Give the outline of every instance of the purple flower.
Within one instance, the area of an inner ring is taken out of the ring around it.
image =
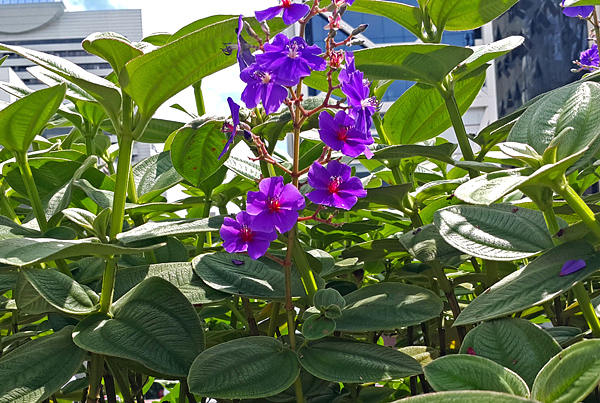
[[[248,108],[254,108],[262,101],[266,114],[270,114],[276,111],[287,97],[288,92],[284,85],[290,86],[294,83],[279,79],[275,73],[260,67],[255,63],[241,72],[240,77],[247,85],[241,96],[241,100],[245,103]]]
[[[580,58],[580,63],[585,67],[589,66],[590,67],[599,67],[600,63],[600,58],[597,44],[593,44],[591,48],[581,53]]]
[[[247,67],[255,62],[255,57],[250,50],[251,46],[243,39],[242,35],[244,24],[243,17],[241,14],[238,21],[237,38],[238,51],[237,54],[237,59],[240,67],[240,71]]]
[[[295,23],[305,16],[310,10],[309,6],[302,4],[296,4],[289,0],[282,0],[280,6],[271,7],[264,10],[255,12],[256,19],[259,21],[269,20],[274,18],[280,14],[283,9],[283,13],[282,18],[285,24],[288,25]]]
[[[346,52],[345,57],[346,64],[345,68],[340,71],[338,78],[341,83],[348,83],[352,75],[357,72],[355,65],[353,52]]]
[[[344,5],[345,4],[349,6],[351,6],[355,0],[333,0],[333,2],[336,7],[340,7]]]
[[[223,245],[225,250],[230,253],[239,252],[247,252],[252,259],[257,259],[265,254],[269,247],[271,242],[277,238],[277,233],[272,229],[269,233],[255,229],[253,224],[256,218],[243,211],[236,215],[236,220],[226,217],[220,231],[220,235],[224,242]],[[232,260],[235,265],[237,261]]]
[[[594,10],[594,6],[584,6],[566,7],[564,6],[565,0],[562,0],[561,5],[564,8],[562,13],[569,17],[577,17],[588,18]]]
[[[295,186],[291,184],[283,185],[283,177],[280,176],[263,179],[260,183],[258,192],[248,192],[247,203],[247,212],[252,215],[256,216],[254,223],[254,228],[263,231],[269,231],[274,228],[283,233],[289,231],[296,223],[299,216],[299,210],[305,209],[305,199]]]
[[[586,265],[585,261],[580,259],[581,260],[568,260],[563,266],[560,273],[559,272],[559,276],[563,276],[571,274],[576,272],[586,267]]]
[[[373,155],[367,146],[374,142],[370,134],[362,132],[355,128],[355,120],[343,111],[338,111],[333,118],[328,112],[324,111],[319,114],[319,132],[321,140],[328,146],[337,151],[341,151],[345,155],[352,157],[357,157],[364,152],[366,157],[370,159]]]
[[[230,109],[233,122],[233,125],[224,122],[222,130],[225,133],[229,133],[229,138],[226,143],[224,149],[218,157],[219,161],[228,150],[234,139],[237,133],[237,130],[240,125],[240,118],[239,116],[240,106],[235,103],[231,97],[228,97],[227,100]]]
[[[308,199],[314,203],[332,207],[350,210],[356,203],[359,197],[365,197],[367,193],[358,177],[351,177],[351,167],[334,160],[328,163],[327,168],[323,167],[320,163],[316,162],[310,168],[308,176],[308,183],[314,190],[307,194]]]
[[[356,126],[360,131],[367,132],[370,130],[372,122],[371,119],[377,108],[378,104],[376,98],[369,96],[370,83],[364,79],[363,73],[357,70],[348,76],[348,81],[342,82],[341,87],[342,91],[347,96],[348,104],[352,107],[350,114],[356,121]]]
[[[272,43],[264,45],[265,53],[256,56],[256,60],[260,67],[268,71],[272,71],[282,80],[288,81],[296,85],[300,78],[309,76],[311,73],[311,69],[321,71],[326,69],[326,62],[322,57],[318,56],[321,52],[320,48],[316,45],[309,46],[301,37],[296,37],[289,39],[285,34],[278,34],[274,39]]]

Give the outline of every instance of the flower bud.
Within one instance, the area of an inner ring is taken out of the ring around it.
[[[261,21],[260,24],[261,28],[266,35],[270,35],[270,29],[267,22],[265,21]]]
[[[352,31],[351,36],[355,36],[364,33],[368,26],[368,24],[362,24],[360,25]]]
[[[352,46],[360,46],[364,45],[365,41],[364,39],[353,39],[347,46],[351,47]]]

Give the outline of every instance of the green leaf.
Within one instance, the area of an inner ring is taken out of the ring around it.
[[[187,262],[179,262],[175,263],[166,263],[132,267],[119,267],[117,271],[114,292],[114,298],[117,299],[133,288],[144,280],[151,277],[159,277],[164,279],[176,286],[183,295],[194,305],[203,304],[207,304],[220,301],[229,298],[229,294],[218,291],[209,287],[195,274],[191,263]]]
[[[144,203],[150,201],[155,197],[181,182],[182,179],[173,166],[170,153],[166,151],[146,158],[135,165],[132,170],[134,182],[136,187],[139,203]]]
[[[118,74],[123,68],[125,64],[136,57],[141,56],[144,52],[136,47],[125,37],[117,33],[111,32],[96,32],[84,39],[81,46],[89,53],[96,55],[109,62],[114,71]]]
[[[411,357],[392,348],[359,342],[349,339],[325,338],[309,342],[298,350],[299,361],[303,368],[316,377],[334,382],[353,383],[362,383],[386,381],[417,375],[422,373],[421,365]]]
[[[16,269],[12,268],[0,268],[0,295],[4,295],[7,291],[15,289],[19,275],[19,273]]]
[[[171,145],[171,156],[173,165],[179,174],[191,183],[194,187],[200,187],[205,180],[217,172],[227,158],[227,154],[220,159],[219,158],[227,140],[226,134],[221,131],[222,125],[222,121],[214,121],[202,122],[199,126],[193,121],[178,131]]]
[[[419,8],[404,4],[390,1],[366,0],[357,0],[352,5],[351,10],[354,12],[366,13],[386,17],[401,25],[415,35],[420,38],[422,37],[422,16]]]
[[[529,397],[529,389],[525,381],[512,371],[486,358],[477,356],[459,354],[441,357],[428,364],[424,369],[427,380],[436,391],[469,390],[486,390],[506,393],[525,397]]]
[[[419,286],[397,283],[379,283],[364,287],[345,296],[346,306],[342,311],[342,317],[336,319],[337,330],[344,331],[364,331],[387,330],[416,325],[438,316],[443,308],[443,303],[439,297],[432,292]]]
[[[66,87],[63,85],[37,91],[18,100],[0,111],[0,144],[5,147],[15,152],[24,153],[28,150],[35,137],[40,134],[50,119],[55,114],[65,95]]]
[[[332,334],[336,329],[336,322],[334,319],[324,316],[317,315],[315,314],[306,319],[302,326],[302,333],[306,339],[311,340],[315,340],[326,337]]]
[[[253,261],[247,254],[232,254],[224,252],[200,255],[193,259],[192,264],[196,273],[205,283],[216,290],[235,295],[242,295],[246,297],[258,298],[279,299],[285,298],[285,282],[283,266],[265,257]],[[292,297],[302,297],[306,295],[304,288],[297,270],[292,270]]]
[[[121,90],[109,81],[90,72],[69,61],[56,56],[18,46],[11,46],[4,44],[0,44],[0,49],[13,52],[63,77],[77,85],[94,97],[104,108],[110,117],[115,121],[120,110],[121,104]]]
[[[600,0],[566,0],[564,4],[564,7],[582,6],[599,5],[600,5]]]
[[[74,327],[68,326],[53,334],[35,339],[16,349],[0,359],[0,403],[27,403],[40,402],[48,398],[62,387],[80,368],[86,356],[86,352],[75,345],[72,340],[71,333]]]
[[[366,262],[369,261],[376,261],[382,259],[392,259],[406,256],[406,248],[395,238],[388,239],[380,239],[361,243],[353,245],[349,248],[342,251],[342,258],[356,258],[360,261]]]
[[[459,265],[465,259],[469,257],[446,242],[439,233],[438,229],[432,224],[430,224],[408,232],[404,233],[399,240],[414,258],[424,263],[437,260],[444,266],[452,266]]]
[[[445,208],[436,212],[434,216],[434,222],[442,237],[452,246],[470,255],[485,259],[501,261],[508,261],[530,257],[554,246],[547,228],[543,215],[540,211],[505,205],[477,206],[459,205]]]
[[[19,275],[14,291],[15,302],[20,312],[33,315],[42,314],[46,314],[50,312],[57,312],[57,310],[47,302],[27,280],[24,275]]]
[[[378,144],[370,147],[372,152],[374,153],[373,159],[382,161],[389,160],[398,160],[406,158],[411,158],[417,156],[425,157],[452,164],[454,161],[452,155],[457,148],[457,144],[448,143],[444,143],[439,145],[404,145],[387,146]]]
[[[384,117],[384,131],[392,144],[412,144],[434,138],[452,126],[446,103],[440,94],[438,90],[427,84],[417,83],[404,92],[390,107]],[[480,73],[456,81],[454,89],[454,95],[458,104],[461,114],[465,113],[472,104],[480,91],[486,79],[486,73],[483,69]],[[451,161],[443,160],[447,162],[452,163]]]
[[[523,143],[530,145],[541,155],[548,149],[552,141],[557,138],[559,134],[568,128],[572,128],[573,132],[561,138],[556,145],[556,160],[562,160],[588,147],[589,149],[575,166],[580,167],[589,161],[598,151],[600,147],[600,113],[595,106],[600,100],[600,84],[593,82],[583,82],[578,85],[565,87],[553,92],[551,96],[547,96],[527,109],[515,124],[508,137],[508,141]]]
[[[466,354],[468,350],[479,356],[487,358],[519,374],[530,387],[539,371],[554,355],[562,351],[560,346],[550,335],[535,325],[524,319],[506,318],[482,323],[468,333],[460,349],[460,354]]]
[[[435,86],[440,85],[453,68],[474,53],[471,49],[446,45],[422,44],[408,44],[406,45],[389,45],[361,50],[354,53],[356,66],[360,70],[371,79],[377,79],[402,80],[419,82]]]
[[[79,315],[88,314],[97,310],[99,299],[97,295],[90,289],[79,284],[72,278],[56,270],[44,269],[46,270],[38,269],[25,268],[20,270],[29,282],[44,299],[54,307],[59,310],[70,314]]]
[[[430,393],[407,398],[393,402],[396,403],[401,402],[414,403],[517,403],[528,402],[533,403],[534,401],[525,398],[503,393],[484,391],[454,391],[450,392]]]
[[[461,64],[453,73],[454,78],[462,77],[472,72],[478,68],[495,59],[508,53],[522,44],[526,38],[519,36],[511,36],[489,44],[472,47],[474,53]]]
[[[195,358],[204,348],[204,332],[194,308],[183,294],[172,284],[162,278],[152,277],[143,281],[112,305],[109,316],[101,313],[91,315],[77,325],[73,333],[73,341],[83,349],[100,354],[133,360],[158,373],[181,378],[185,378]]]
[[[346,304],[345,300],[336,289],[327,288],[329,289],[324,289],[318,290],[315,294],[313,298],[313,303],[316,308],[325,310],[332,305],[336,305],[340,308],[344,308]]]
[[[165,143],[171,134],[184,126],[184,123],[175,121],[160,119],[151,119],[145,128],[142,134],[136,141],[144,143]],[[111,121],[107,120],[101,126],[102,129],[113,134],[117,133]]]
[[[140,254],[153,248],[129,248],[111,244],[103,244],[92,238],[77,240],[61,240],[49,238],[29,238],[23,237],[19,238],[6,239],[0,242],[0,263],[21,267],[38,263],[77,256],[92,255],[108,256],[124,254]]]
[[[569,347],[552,358],[542,369],[536,377],[532,390],[532,398],[544,403],[557,402],[565,403],[583,401],[594,389],[600,380],[600,340],[585,340]]]
[[[518,0],[430,0],[427,6],[431,18],[438,28],[450,31],[461,31],[474,29],[482,26],[500,16],[518,2]]]
[[[32,238],[35,237],[41,237],[44,235],[42,233],[36,230],[21,226],[15,223],[15,222],[4,216],[0,216],[0,242],[6,239],[26,237]]]
[[[570,289],[578,282],[583,280],[600,269],[600,256],[595,250],[593,245],[584,241],[576,241],[563,244],[553,248],[544,253],[523,269],[512,273],[505,277],[481,294],[465,308],[455,321],[455,325],[463,325],[500,317],[527,309],[551,300]],[[569,275],[559,276],[563,266],[568,260],[578,260],[583,259],[586,263],[585,268]]]
[[[282,392],[292,385],[299,374],[298,361],[294,352],[274,338],[258,336],[232,340],[208,349],[203,352],[197,357],[189,371],[188,381],[191,393],[221,399],[255,399],[274,395]]]
[[[403,208],[403,201],[412,188],[413,184],[411,183],[407,183],[400,185],[388,186],[384,187],[367,189],[367,195],[359,200],[351,209],[355,211],[361,209],[376,209],[376,206],[388,206],[398,210]]]
[[[150,221],[118,235],[117,239],[125,244],[129,244],[150,239],[159,238],[163,238],[169,236],[192,236],[202,232],[208,232],[219,231],[223,223],[224,216],[215,216],[215,217],[196,219],[177,219],[157,221]]]

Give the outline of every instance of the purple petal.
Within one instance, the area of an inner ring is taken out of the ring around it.
[[[289,7],[285,7],[282,17],[283,21],[286,25],[290,25],[298,21],[308,14],[310,10],[309,6],[303,4],[299,4],[293,3]]]
[[[227,100],[231,113],[232,118],[234,123],[234,130],[235,132],[238,125],[239,127],[240,122],[239,113],[240,109],[239,105],[235,103],[231,97],[228,97]]]
[[[296,223],[299,217],[298,211],[292,210],[281,210],[275,215],[276,222],[275,227],[280,233],[284,233],[292,229]]]
[[[274,6],[276,7],[271,7],[261,11],[256,11],[255,14],[256,19],[259,21],[269,20],[274,18],[280,13],[283,8],[282,6]]]
[[[272,212],[265,208],[264,208],[255,216],[256,218],[253,223],[253,229],[257,231],[267,232],[271,232],[275,228],[277,223],[278,223],[277,219],[276,214]]]
[[[312,202],[316,204],[319,204],[327,206],[333,206],[335,201],[333,196],[328,190],[324,189],[316,189],[306,194],[307,198]]]
[[[315,189],[327,189],[329,184],[329,180],[330,176],[328,170],[319,163],[315,161],[311,166],[309,170],[308,178],[308,182],[311,187]]]
[[[349,210],[357,203],[358,199],[357,197],[347,193],[348,192],[339,192],[332,195],[334,200],[332,207],[346,209],[344,210]]]
[[[291,184],[286,184],[283,188],[280,194],[280,204],[282,208],[292,210],[301,210],[305,208],[305,199],[295,186]]]
[[[333,160],[328,163],[327,167],[327,171],[330,177],[341,177],[342,181],[345,182],[350,179],[351,173],[351,168],[347,165],[343,164],[336,160]]]
[[[563,14],[564,14],[569,17],[577,17],[588,18],[594,10],[594,6],[576,6],[572,7],[565,7],[563,10]],[[564,7],[564,0],[561,2],[561,6]]]
[[[270,114],[276,112],[279,108],[288,95],[287,89],[280,85],[274,83],[270,83],[265,86],[263,86],[263,90],[261,95],[263,104],[266,114]]]
[[[219,160],[226,154],[229,149],[229,148],[233,141],[235,136],[235,132],[232,132],[229,137],[224,147],[224,148],[218,157],[218,161]]]
[[[263,179],[259,184],[259,188],[261,192],[265,195],[269,197],[279,196],[284,187],[283,182],[283,177],[279,176],[273,177]]]
[[[245,104],[247,108],[253,108],[257,106],[260,101],[261,95],[261,85],[257,83],[249,83],[246,87],[242,93],[241,99]]]
[[[264,240],[254,239],[248,243],[247,251],[251,259],[255,260],[259,258],[265,254],[270,246],[270,242]]]
[[[571,274],[576,272],[586,267],[586,265],[585,261],[580,259],[581,260],[569,260],[564,264],[560,273],[559,272],[559,276],[563,276]]]
[[[238,265],[238,266],[241,265],[245,264],[245,262],[240,260],[234,259],[231,260],[233,264]]]

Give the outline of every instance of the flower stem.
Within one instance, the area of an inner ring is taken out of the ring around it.
[[[600,240],[600,224],[596,219],[593,212],[581,198],[567,182],[564,176],[560,183],[557,183],[554,187],[554,191],[564,198],[569,205],[582,220],[586,226],[590,229],[595,236]]]
[[[312,299],[317,291],[319,290],[312,272],[307,258],[297,237],[294,237],[293,243],[292,256],[300,275],[308,296],[309,296],[309,303],[312,303]]]
[[[448,92],[444,93],[439,89],[445,100],[446,105],[459,145],[465,161],[474,161],[475,159],[461,115],[456,99],[453,92]],[[472,169],[468,169],[470,178],[474,178],[478,176],[477,170]]]
[[[375,112],[373,116],[373,120],[374,126],[377,132],[379,137],[384,143],[388,145],[392,145],[392,143],[385,132],[384,127],[383,129],[383,124],[380,113],[378,110],[377,112]]]

